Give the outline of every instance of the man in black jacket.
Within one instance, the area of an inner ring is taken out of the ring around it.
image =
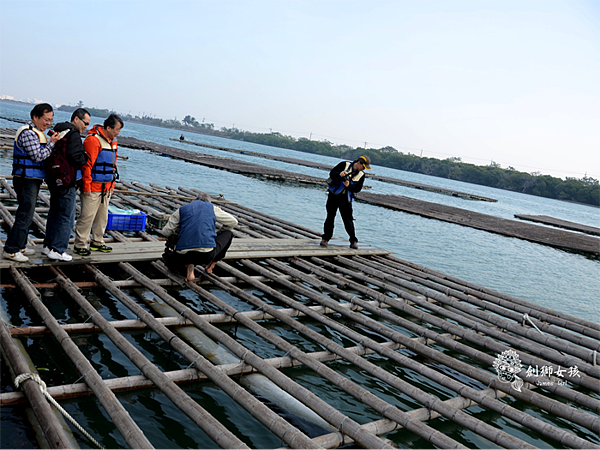
[[[87,163],[87,156],[81,138],[81,134],[90,124],[90,115],[88,111],[82,108],[77,108],[71,116],[71,122],[58,123],[54,128],[54,132],[64,134],[63,138],[57,143],[51,156],[47,159],[46,174],[46,180],[51,194],[49,210],[46,227],[46,234],[43,245],[42,253],[46,255],[51,259],[62,261],[72,261],[72,256],[66,253],[68,247],[70,235],[74,225],[76,204],[76,180],[81,177],[80,170],[83,164]]]
[[[350,248],[358,249],[358,239],[356,238],[353,217],[352,203],[356,194],[361,191],[364,181],[364,170],[371,170],[369,157],[365,155],[352,162],[348,162],[344,161],[335,166],[330,172],[329,189],[328,199],[326,204],[327,216],[324,226],[324,231],[320,245],[326,247],[333,234],[336,214],[339,209],[347,234],[348,232],[350,243]]]

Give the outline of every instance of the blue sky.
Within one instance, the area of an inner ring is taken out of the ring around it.
[[[359,0],[279,1],[151,1],[26,1],[0,0],[0,94],[20,99],[37,99],[56,104],[83,102],[88,106],[113,109],[121,112],[181,119],[188,114],[216,125],[261,132],[277,131],[283,134],[357,146],[380,147],[390,145],[402,151],[443,159],[453,156],[478,164],[494,162],[528,172],[538,171],[562,177],[600,176],[600,1],[493,1],[407,1]]]

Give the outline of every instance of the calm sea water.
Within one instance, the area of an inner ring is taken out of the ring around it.
[[[354,206],[357,232],[360,242],[392,251],[399,257],[532,302],[593,321],[600,322],[600,262],[596,259],[520,240],[358,202]],[[229,200],[320,231],[325,217],[325,189],[271,181],[231,173],[156,155],[150,152],[122,148],[119,153],[130,158],[119,163],[119,172],[123,180],[200,189],[213,194],[221,193]],[[600,208],[546,199],[449,180],[374,166],[373,171],[381,175],[468,192],[497,199],[497,203],[472,201],[370,180],[365,181],[373,192],[408,196],[511,219],[514,214],[546,215],[593,226],[600,226]],[[154,392],[150,400],[135,393],[118,395],[133,416],[142,418],[142,427],[156,447],[212,447],[210,441],[159,392]],[[213,405],[219,420],[235,422],[243,434],[251,435],[250,446],[261,448],[279,446],[280,442],[271,438],[239,407],[227,399],[214,387],[204,385],[186,390],[208,408]],[[209,154],[228,157],[326,178],[327,171],[189,145],[168,140],[179,137],[180,131],[126,123],[122,135]],[[127,361],[102,336],[91,335],[78,338],[97,364],[104,368],[103,376],[135,375],[140,372]],[[187,133],[188,140],[300,159],[312,159],[332,166],[338,163],[337,159],[248,143]],[[1,448],[36,446],[35,441],[26,431],[26,421],[21,408],[3,409]],[[334,389],[325,388],[320,379],[299,368],[294,372],[300,381],[333,403],[345,403],[340,408],[362,422],[379,418],[377,414],[362,410],[352,411],[352,402]],[[86,425],[110,436],[104,445],[117,447],[125,445],[118,433],[103,430],[106,424],[93,399],[66,403],[68,408]],[[9,292],[4,291],[1,300],[15,324],[26,324],[35,314]],[[40,358],[61,352],[50,339],[36,338],[27,342],[29,351]],[[0,102],[0,116],[28,119],[30,107]],[[439,427],[447,427],[448,435],[458,434],[473,446],[490,445],[442,420]],[[12,150],[1,150],[0,173],[10,174]],[[56,373],[56,382],[72,382],[77,378],[71,369],[61,368]],[[108,318],[130,318],[132,314],[117,306],[102,313]],[[159,355],[151,354],[156,363],[171,366],[167,370],[187,366],[181,361],[162,362]],[[426,442],[406,442],[401,435],[395,439],[403,447],[428,447]],[[64,316],[65,320],[84,321],[68,311],[59,308],[56,314]],[[347,240],[342,222],[337,219],[335,236]],[[267,346],[249,340],[245,344],[265,353]],[[142,342],[148,333],[130,333],[131,341]],[[512,426],[498,417],[489,419],[507,430]],[[69,120],[70,114],[55,112],[55,122]],[[371,379],[358,370],[347,375],[363,380]],[[18,128],[18,124],[0,119],[0,126]],[[548,447],[533,437],[527,437],[530,442]],[[10,389],[8,381],[2,379],[2,390]],[[92,123],[102,123],[102,119],[92,118]],[[103,347],[114,354],[104,355]],[[519,436],[519,428],[510,431]]]

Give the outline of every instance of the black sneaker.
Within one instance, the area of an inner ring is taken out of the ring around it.
[[[359,248],[358,243],[359,242],[352,242],[349,247],[353,249],[357,249]]]
[[[73,250],[74,253],[83,256],[88,256],[92,253],[91,252],[89,249],[85,248],[79,248],[75,247]]]
[[[97,251],[105,253],[111,252],[112,250],[112,248],[105,245],[99,245],[101,246],[94,245],[90,245],[90,250],[93,251]]]

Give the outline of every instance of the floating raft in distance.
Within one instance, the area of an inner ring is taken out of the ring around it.
[[[472,200],[476,200],[492,202],[497,202],[497,200],[469,193],[409,181],[388,177],[381,176],[370,173],[365,173],[366,177],[376,180],[400,185],[413,188],[452,196]],[[318,162],[272,155],[256,152],[218,146],[185,140],[170,138],[170,140],[188,144],[230,152],[264,158],[299,165],[326,170],[330,170],[332,167]]]
[[[357,195],[357,199],[389,208],[455,224],[469,227],[510,237],[520,238],[528,241],[561,249],[599,256],[600,252],[600,239],[576,233],[521,222],[457,208],[407,197],[361,192]]]
[[[531,215],[515,214],[514,216],[519,219],[534,222],[542,223],[556,227],[580,232],[596,236],[600,236],[600,228],[595,227],[559,219],[544,215]]]
[[[381,181],[452,196],[465,199],[492,202],[498,202],[495,199],[464,192],[388,177],[367,173],[366,176],[375,180]],[[266,154],[229,148],[170,138],[169,140],[241,154],[246,154],[259,157],[326,170],[330,170],[332,168],[321,163],[291,158],[275,156]],[[179,149],[143,141],[135,138],[120,136],[119,141],[121,146],[137,149],[149,150],[193,162],[197,162],[192,156],[175,152]],[[264,166],[251,166],[249,171],[243,171],[243,173],[260,174],[270,179],[284,179],[313,184],[325,184],[325,179],[307,176],[298,177],[296,173],[284,171],[276,171],[264,172]],[[206,159],[201,163],[211,167],[225,169],[241,173],[240,167],[217,159],[211,163],[210,159],[211,155],[203,155]],[[12,142],[16,130],[9,128],[0,128],[0,148],[12,148]],[[17,119],[3,119],[17,121]]]

